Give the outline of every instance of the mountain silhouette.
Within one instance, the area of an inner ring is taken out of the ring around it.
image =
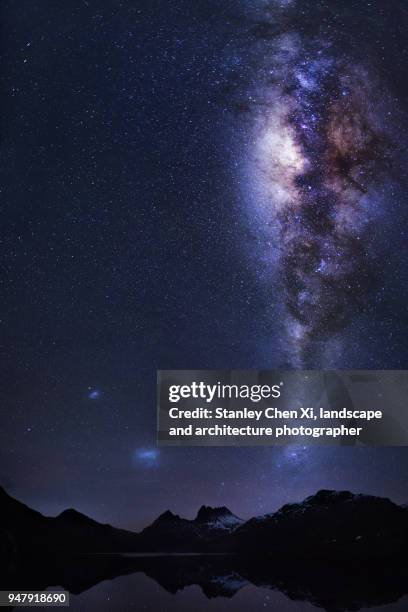
[[[198,524],[204,524],[214,529],[225,530],[231,532],[244,522],[243,520],[235,515],[225,506],[212,508],[213,507],[202,505],[198,512],[195,521]]]
[[[300,503],[288,504],[276,512],[244,521],[236,516],[227,508],[202,506],[193,520],[187,520],[167,510],[139,534],[100,523],[73,509],[67,509],[56,517],[47,517],[16,500],[0,488],[0,589],[23,589],[42,590],[51,586],[60,586],[74,593],[81,593],[99,582],[141,571],[173,594],[191,585],[198,585],[206,597],[232,597],[244,586],[248,584],[284,592],[290,599],[309,602],[328,611],[339,612],[394,602],[408,593],[408,564],[405,558],[408,540],[408,509],[385,498],[354,494],[347,491],[320,491]]]
[[[239,551],[275,553],[326,559],[387,558],[404,555],[408,545],[408,510],[386,498],[357,494],[346,491],[321,490],[300,503],[287,504],[275,513],[251,519],[237,529],[234,535],[234,549]]]
[[[189,520],[167,511],[139,533],[135,533],[100,523],[72,509],[67,509],[56,517],[46,517],[11,497],[0,487],[0,555],[5,556],[7,551],[11,557],[33,550],[77,552],[207,552],[288,556],[299,558],[309,557],[329,559],[384,558],[396,558],[404,555],[408,544],[408,509],[384,498],[341,491],[322,490],[298,503],[287,504],[276,512],[245,521],[236,516],[226,507],[202,506],[194,519]]]
[[[227,507],[218,507],[214,508],[203,505],[199,510],[195,519],[191,520],[182,518],[168,510],[161,515],[140,533],[139,550],[163,552],[192,552],[196,551],[207,552],[225,551],[230,548],[229,540],[231,535],[244,521],[235,515]]]
[[[62,551],[92,552],[127,551],[133,550],[137,547],[138,535],[132,532],[115,528],[107,524],[102,524],[73,509],[66,510],[56,517],[47,517],[23,504],[7,494],[5,490],[0,487],[0,557],[8,557],[12,559],[31,551],[40,550],[45,553]]]

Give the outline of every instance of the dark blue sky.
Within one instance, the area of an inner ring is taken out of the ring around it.
[[[241,448],[156,449],[156,368],[262,368],[283,366],[281,286],[265,283],[257,259],[264,246],[245,200],[246,150],[251,140],[248,92],[258,81],[259,45],[266,35],[258,3],[187,2],[88,0],[72,3],[4,0],[0,9],[2,26],[0,179],[3,213],[1,236],[2,295],[0,481],[11,494],[50,515],[72,505],[98,519],[137,529],[167,508],[190,517],[202,503],[225,505],[244,517],[265,512],[323,488],[342,488],[387,495],[406,503],[407,449]],[[340,367],[407,368],[406,247],[401,172],[396,169],[387,177],[400,193],[386,217],[389,228],[378,242],[383,273],[369,308],[359,310],[343,334],[347,344],[335,363]],[[380,33],[385,64],[377,70],[401,119],[408,103],[401,81],[406,53],[401,2],[390,2],[385,15],[377,13],[381,3],[373,2],[366,39],[369,50]],[[358,36],[349,23],[369,23],[352,1],[339,17],[334,3],[305,3],[292,28],[307,30],[319,10],[326,12],[338,46]],[[407,134],[401,131],[399,146],[403,149]],[[395,250],[384,249],[391,236]]]

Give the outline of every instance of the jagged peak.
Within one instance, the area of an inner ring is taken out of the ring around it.
[[[226,506],[214,507],[202,505],[198,511],[197,515],[195,520],[201,521],[203,520],[212,519],[221,516],[234,516],[233,514]]]
[[[244,521],[235,515],[225,506],[218,507],[202,506],[199,510],[196,517],[193,522],[197,524],[206,525],[210,527],[230,531],[235,529],[243,523]]]
[[[159,515],[157,519],[155,520],[153,524],[156,524],[160,522],[176,521],[181,520],[180,516],[171,512],[170,510],[167,510],[160,515]]]
[[[308,497],[304,500],[303,504],[309,504],[332,503],[340,502],[361,501],[366,500],[393,503],[389,498],[359,493],[354,493],[348,490],[331,490],[321,489],[314,494]]]
[[[358,496],[347,490],[339,490],[321,489],[313,495],[306,498],[305,502],[314,500],[319,501],[345,501],[353,499]]]
[[[275,512],[270,513],[250,519],[247,523],[279,520],[283,515],[292,515],[295,513],[303,513],[310,509],[317,507],[333,506],[340,503],[367,502],[397,506],[389,498],[370,495],[368,494],[356,493],[346,490],[341,490],[321,489],[314,494],[307,497],[302,501],[289,503],[285,504]]]

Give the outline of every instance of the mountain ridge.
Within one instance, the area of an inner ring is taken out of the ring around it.
[[[141,531],[137,533],[102,524],[72,508],[66,509],[55,517],[47,517],[16,500],[0,487],[0,552],[11,545],[14,550],[34,548],[41,542],[42,549],[53,551],[114,552],[224,552],[242,554],[270,554],[277,553],[286,555],[332,557],[399,556],[408,544],[408,509],[393,502],[388,498],[342,491],[323,489],[299,502],[286,504],[275,512],[244,520],[236,516],[225,506],[212,507],[202,504],[193,520],[189,520],[167,510]]]

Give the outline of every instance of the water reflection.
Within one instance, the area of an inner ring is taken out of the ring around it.
[[[27,559],[17,567],[11,568],[2,578],[2,588],[41,589],[53,586],[62,586],[71,592],[71,610],[167,610],[171,611],[228,610],[234,611],[272,609],[281,612],[309,611],[319,609],[336,612],[370,609],[400,611],[408,609],[408,566],[374,563],[369,566],[353,565],[334,565],[295,561],[241,557],[228,555],[94,555],[40,562]]]

